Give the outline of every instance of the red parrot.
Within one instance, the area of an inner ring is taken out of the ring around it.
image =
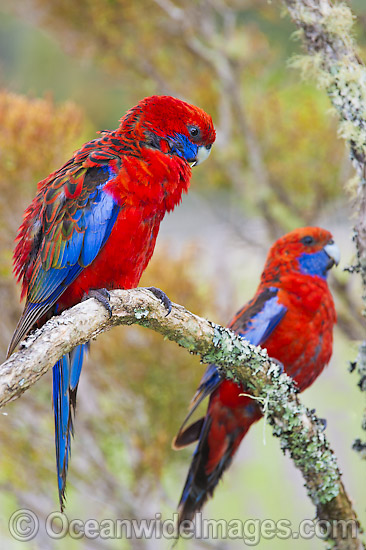
[[[328,231],[315,227],[305,227],[289,233],[278,240],[270,249],[256,294],[233,318],[228,327],[254,345],[259,345],[267,349],[269,356],[281,362],[286,373],[294,379],[300,391],[310,386],[319,375],[329,361],[332,353],[333,327],[337,319],[333,301],[326,279],[328,270],[341,259],[339,251]],[[223,473],[229,466],[243,438],[252,424],[260,419],[262,415],[259,405],[251,398],[241,394],[250,392],[248,388],[221,377],[215,365],[211,364],[207,368],[191,404],[190,411],[173,443],[173,448],[178,449],[198,440],[179,505],[179,523],[193,518],[213,492]],[[187,420],[203,399],[210,395],[206,416],[184,429]]]
[[[192,166],[201,163],[209,154],[216,136],[211,117],[202,110],[178,99],[167,96],[153,96],[142,100],[122,117],[116,130],[102,132],[102,136],[83,145],[66,164],[39,183],[36,196],[25,212],[23,222],[18,232],[14,258],[14,271],[22,286],[22,297],[26,296],[26,304],[9,346],[8,355],[12,353],[18,344],[33,327],[41,325],[54,314],[58,314],[88,296],[93,296],[104,304],[109,311],[108,289],[136,287],[152,255],[160,224],[166,212],[172,211],[181,200],[182,193],[188,191]],[[66,481],[77,389],[86,345],[80,345],[53,366],[53,397],[58,488],[61,511],[64,506]],[[169,301],[162,291],[159,295]]]

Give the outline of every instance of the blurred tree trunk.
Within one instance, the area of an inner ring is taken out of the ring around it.
[[[315,78],[319,86],[325,89],[332,104],[339,117],[339,134],[348,143],[350,158],[358,174],[348,186],[351,191],[355,220],[353,240],[356,246],[356,262],[349,270],[360,274],[362,283],[363,314],[366,318],[366,68],[357,53],[352,34],[352,28],[354,17],[350,9],[343,3],[333,3],[328,0],[284,0],[290,15],[298,29],[298,37],[302,39],[307,54],[294,59],[293,64],[302,70],[303,76]],[[366,339],[360,347],[357,361],[360,378],[359,387],[366,392]],[[365,456],[366,444],[357,439],[353,447]],[[366,430],[366,408],[361,426]]]

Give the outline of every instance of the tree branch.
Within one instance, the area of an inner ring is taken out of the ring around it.
[[[114,313],[110,319],[104,308],[94,300],[88,300],[53,318],[24,341],[20,350],[0,366],[0,406],[18,397],[33,384],[66,353],[79,344],[84,343],[117,325],[137,324],[154,330],[200,357],[203,363],[215,362],[223,376],[242,382],[262,402],[266,420],[272,426],[274,435],[279,437],[282,449],[289,452],[296,466],[302,473],[308,493],[317,510],[318,518],[324,520],[349,522],[347,530],[340,522],[329,534],[329,538],[335,542],[337,549],[361,549],[362,545],[357,536],[358,519],[343,485],[335,457],[324,435],[322,422],[299,402],[293,382],[281,369],[278,364],[270,360],[265,351],[253,346],[228,329],[196,316],[181,306],[174,304],[169,317],[157,298],[146,289],[111,291],[111,305]]]
[[[315,78],[319,86],[325,89],[339,117],[339,135],[345,139],[348,145],[351,160],[357,171],[357,176],[348,186],[354,196],[355,223],[353,239],[356,246],[357,263],[349,270],[360,272],[362,285],[363,314],[366,318],[366,69],[356,52],[356,47],[352,34],[352,27],[355,17],[352,12],[344,3],[334,4],[329,0],[284,0],[290,15],[297,27],[308,55],[297,57],[292,64],[302,70],[303,74]],[[359,370],[361,377],[360,388],[362,389],[363,366],[366,362],[366,340],[359,348],[358,362],[360,366]],[[357,439],[353,448],[364,452],[366,444]],[[364,412],[363,428],[366,429],[366,410]]]

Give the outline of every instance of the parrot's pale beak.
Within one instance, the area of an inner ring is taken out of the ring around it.
[[[197,166],[206,160],[210,154],[211,150],[211,145],[207,146],[202,146],[198,147],[197,154],[195,159],[191,165],[191,167]]]
[[[339,264],[340,260],[340,251],[337,245],[332,241],[330,241],[325,247],[324,245],[324,250],[329,257],[330,259],[330,263],[328,269],[330,269],[335,263],[336,267]]]

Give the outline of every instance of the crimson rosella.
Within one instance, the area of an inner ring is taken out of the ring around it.
[[[33,327],[42,325],[50,317],[77,303],[87,296],[94,296],[109,309],[108,289],[136,287],[152,255],[160,224],[166,212],[171,211],[181,200],[182,193],[188,191],[191,175],[191,167],[206,159],[216,137],[211,117],[202,110],[178,99],[166,96],[153,96],[142,100],[121,118],[119,127],[112,131],[103,131],[101,137],[83,145],[66,164],[39,183],[36,196],[25,212],[24,219],[18,233],[14,257],[14,270],[22,286],[22,297],[26,296],[25,308],[16,328],[8,350],[9,355]],[[76,396],[86,345],[80,345],[53,366],[53,397],[57,471],[60,506],[64,508],[65,490]]]
[[[328,231],[315,227],[306,227],[294,231],[280,238],[270,249],[256,294],[235,316],[228,326],[234,331],[244,337],[253,345],[259,345],[267,349],[269,356],[281,362],[286,373],[294,379],[301,392],[314,382],[329,361],[332,353],[333,327],[337,319],[332,297],[326,281],[328,270],[339,261],[339,251]],[[261,418],[261,409],[254,399],[242,394],[249,394],[250,390],[220,376],[215,365],[211,364],[207,368],[191,404],[191,409],[173,443],[173,448],[178,449],[198,440],[179,505],[179,523],[193,518],[212,494],[223,473],[229,466],[243,438],[252,424]],[[203,399],[210,395],[206,416],[184,429],[187,420]]]

